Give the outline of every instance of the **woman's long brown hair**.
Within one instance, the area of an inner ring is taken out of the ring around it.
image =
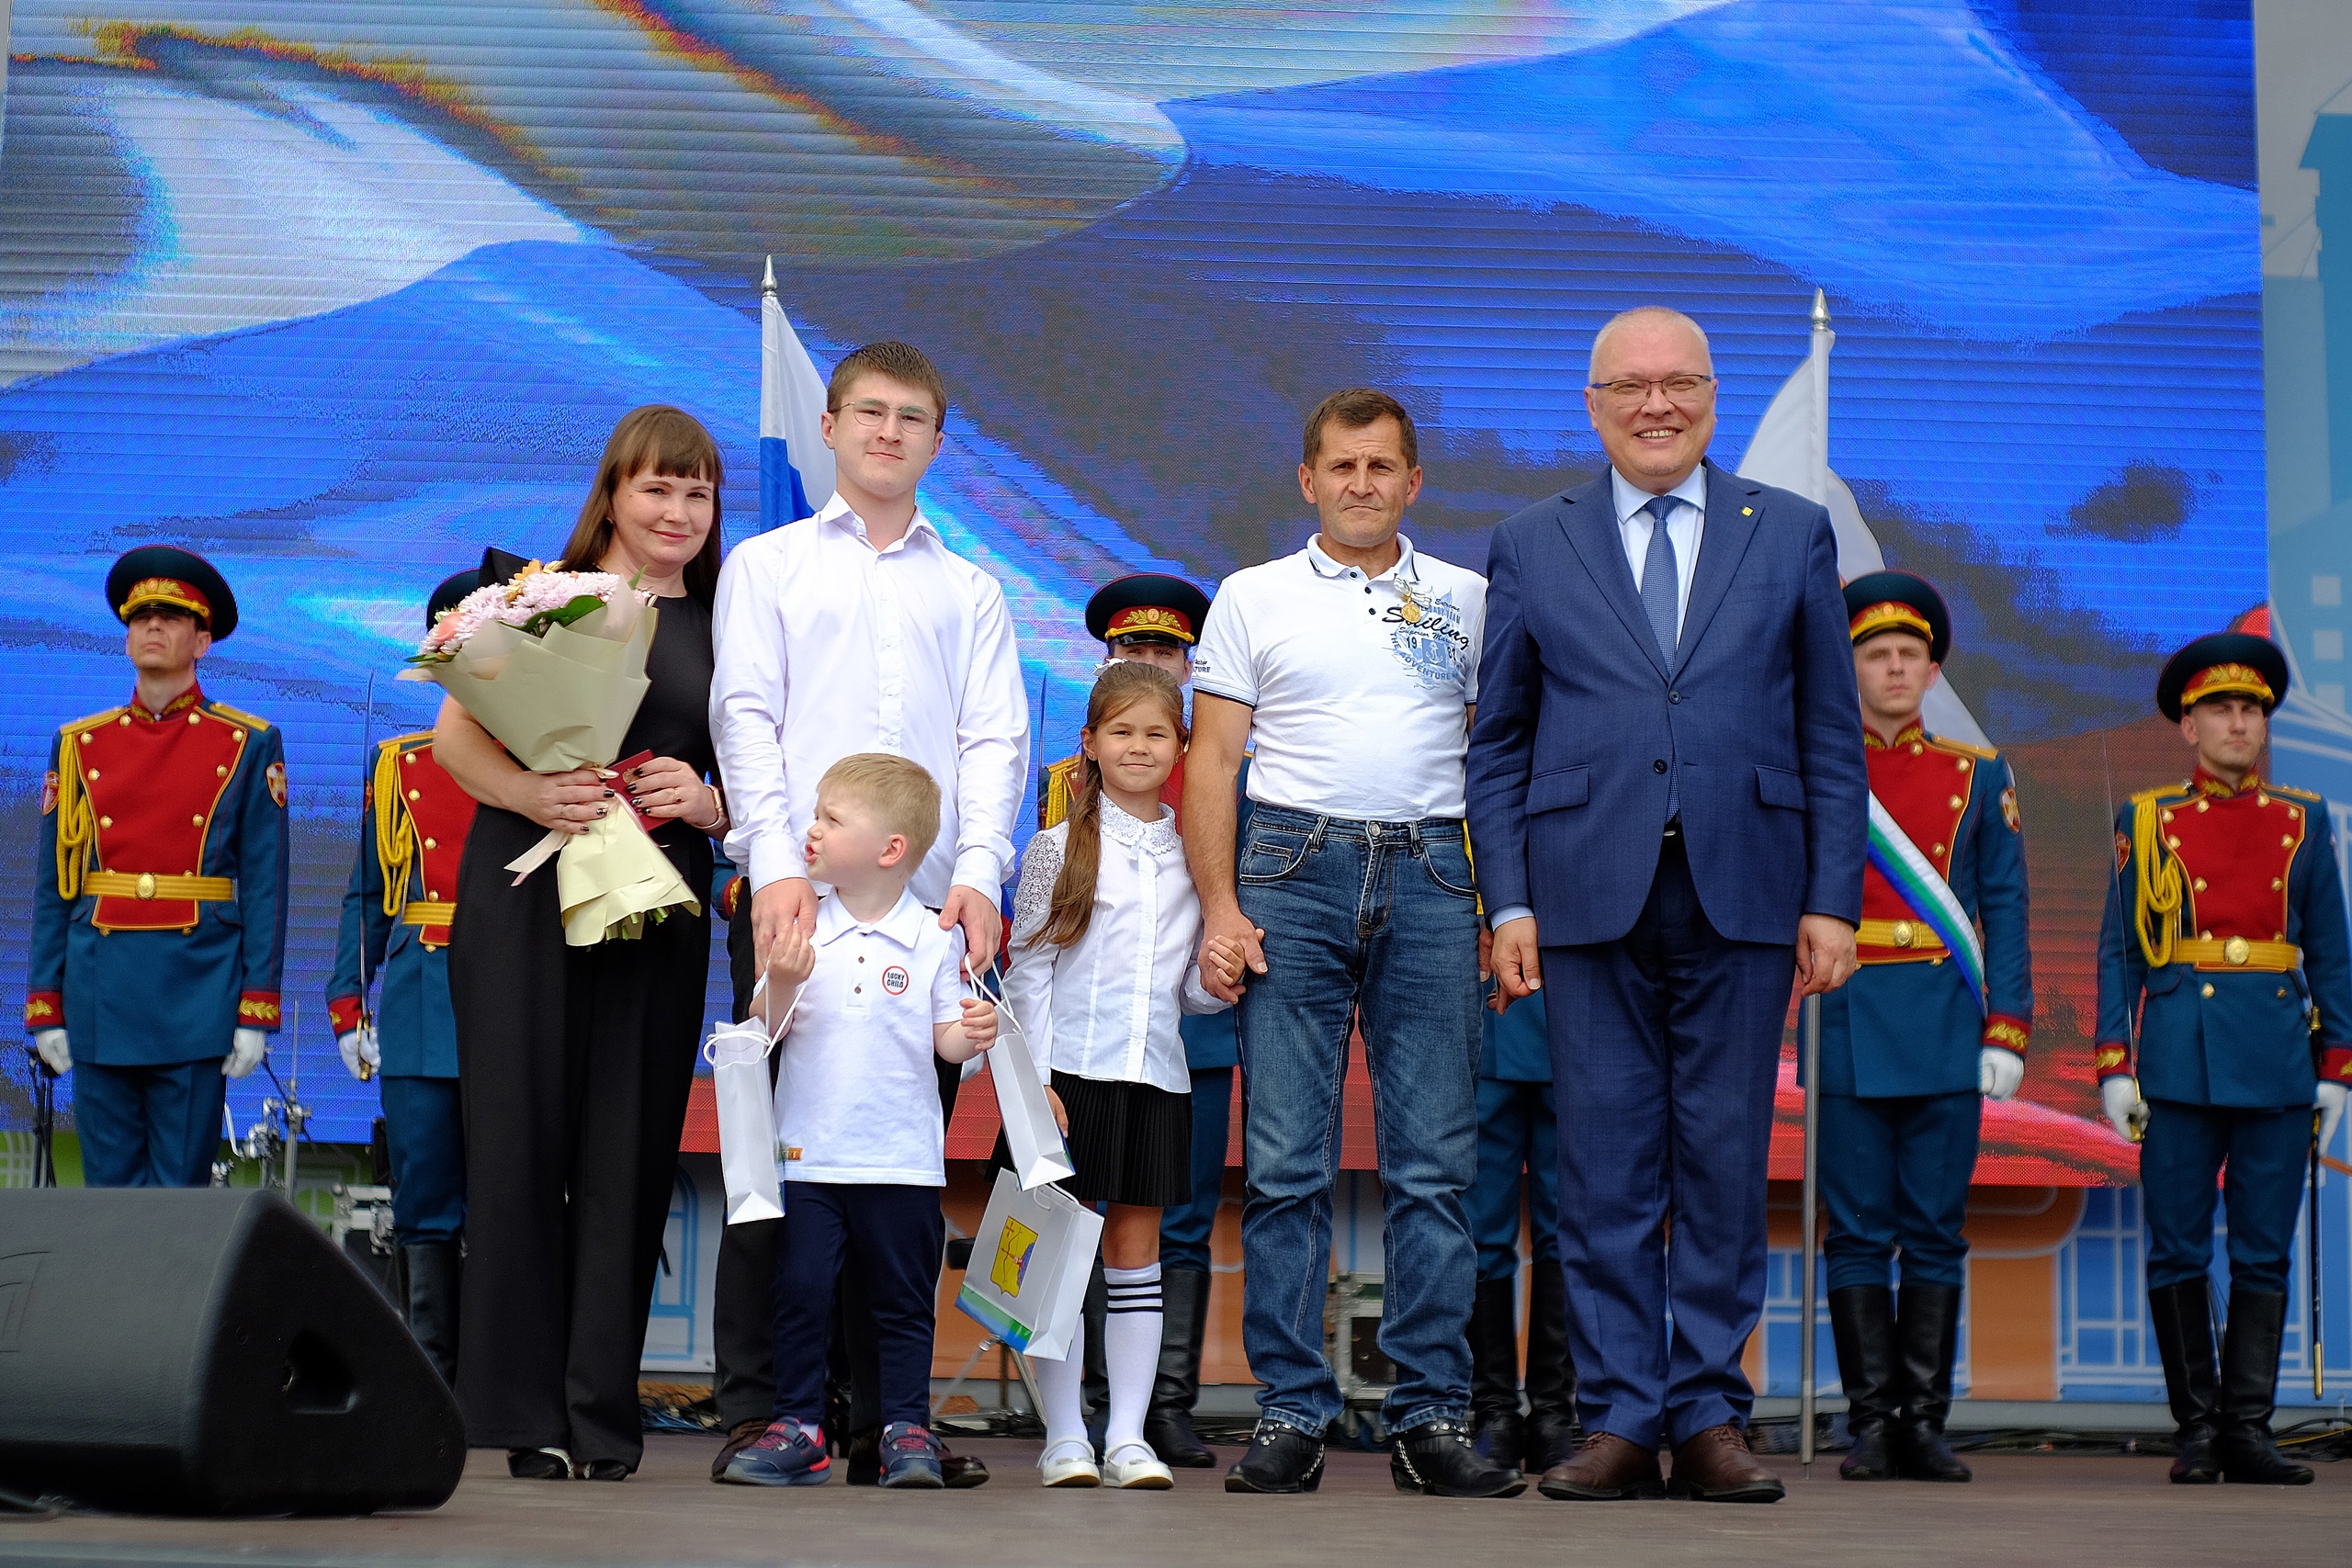
[[[1071,805],[1062,864],[1045,924],[1032,941],[1069,947],[1079,942],[1089,928],[1095,907],[1101,852],[1101,768],[1082,749],[1071,778]],[[1158,703],[1170,721],[1182,744],[1189,741],[1181,690],[1171,674],[1156,667],[1131,660],[1111,664],[1098,679],[1090,696],[1085,728],[1090,733],[1134,705]]]
[[[630,411],[615,425],[602,457],[592,490],[583,504],[560,561],[575,570],[594,571],[614,541],[613,505],[620,486],[642,473],[704,480],[713,487],[712,525],[701,548],[681,574],[687,593],[707,606],[713,603],[723,555],[720,496],[724,468],[718,444],[697,419],[684,411],[669,405],[647,405]]]

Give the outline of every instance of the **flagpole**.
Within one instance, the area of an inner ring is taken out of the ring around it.
[[[1799,1456],[1802,1472],[1808,1477],[1815,1449],[1815,1429],[1816,1397],[1816,1280],[1818,1248],[1817,1222],[1817,1152],[1820,1059],[1820,996],[1807,996],[1800,1005],[1800,1047],[1805,1079],[1803,1108],[1801,1338]]]
[[[773,262],[773,254],[765,256],[764,273],[762,287],[763,299],[773,299],[776,294],[777,288]]]
[[[1829,498],[1828,416],[1829,351],[1834,339],[1824,291],[1817,288],[1810,319],[1812,327],[1810,365],[1813,379],[1811,481],[1810,499],[1826,506]]]

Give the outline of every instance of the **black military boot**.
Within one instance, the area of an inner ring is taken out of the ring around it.
[[[454,1387],[458,1348],[459,1300],[462,1269],[460,1243],[453,1241],[412,1243],[404,1248],[407,1278],[407,1321],[410,1331],[447,1386]]]
[[[1522,1462],[1523,1433],[1520,1404],[1519,1353],[1514,1280],[1477,1280],[1466,1331],[1471,1366],[1469,1432],[1476,1451],[1498,1464],[1517,1469]]]
[[[1577,1380],[1567,1336],[1565,1277],[1558,1263],[1536,1259],[1530,1270],[1530,1303],[1525,1382],[1529,1407],[1521,1468],[1528,1474],[1539,1475],[1574,1458],[1583,1440],[1583,1429],[1576,1406]]]
[[[2176,1422],[2176,1455],[2168,1475],[2173,1483],[2210,1484],[2220,1481],[2216,1423],[2218,1377],[2207,1281],[2201,1278],[2150,1290],[2149,1298],[2152,1327],[2159,1348],[2171,1411]]]
[[[1883,1285],[1849,1286],[1829,1292],[1827,1298],[1839,1374],[1849,1405],[1847,1420],[1851,1447],[1838,1468],[1841,1478],[1852,1481],[1880,1481],[1898,1478],[1890,1450],[1892,1424],[1896,1415],[1895,1315],[1893,1292]]]
[[[1515,1465],[1499,1463],[1484,1457],[1472,1444],[1467,1427],[1459,1420],[1441,1416],[1392,1434],[1392,1479],[1398,1490],[1452,1498],[1507,1498],[1518,1496],[1527,1486],[1525,1476]]]
[[[1192,1426],[1192,1412],[1198,1397],[1201,1358],[1211,1276],[1203,1270],[1163,1269],[1161,1285],[1163,1303],[1163,1337],[1153,1392],[1143,1427],[1144,1438],[1162,1462],[1173,1468],[1212,1468],[1216,1462],[1215,1455],[1200,1441]]]
[[[1317,1492],[1326,1466],[1322,1438],[1283,1423],[1261,1417],[1242,1458],[1229,1468],[1224,1481],[1227,1493],[1292,1494]]]
[[[1960,1287],[1905,1283],[1899,1290],[1895,1329],[1896,1362],[1901,1411],[1894,1426],[1890,1446],[1898,1472],[1906,1479],[1949,1483],[1971,1482],[1973,1472],[1951,1452],[1944,1434],[1951,1402],[1961,1299]]]
[[[2313,1481],[2311,1468],[2287,1460],[2278,1452],[2270,1429],[2286,1307],[2285,1294],[2233,1288],[2229,1303],[2222,1355],[2217,1412],[2222,1479],[2227,1483],[2274,1485],[2304,1485]]]

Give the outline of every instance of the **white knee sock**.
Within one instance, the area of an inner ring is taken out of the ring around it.
[[[1083,1371],[1084,1328],[1082,1323],[1064,1360],[1033,1359],[1030,1364],[1046,1404],[1041,1414],[1046,1427],[1046,1446],[1041,1456],[1067,1439],[1090,1450],[1083,1405]]]
[[[1125,1445],[1143,1443],[1142,1425],[1155,1380],[1161,1344],[1163,1321],[1160,1267],[1157,1261],[1144,1268],[1133,1269],[1104,1269],[1109,1300],[1104,1354],[1110,1389],[1103,1457],[1108,1458]]]

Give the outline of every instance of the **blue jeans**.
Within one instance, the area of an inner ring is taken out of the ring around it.
[[[1401,825],[1349,821],[1261,805],[1255,808],[1237,867],[1240,908],[1265,934],[1266,975],[1251,978],[1239,1008],[1239,1049],[1247,1100],[1244,1341],[1264,1416],[1318,1436],[1343,1406],[1324,1348],[1324,1314],[1332,1244],[1332,1189],[1340,1166],[1342,1088],[1351,1027],[1360,1014],[1374,1108],[1377,1159],[1384,1197],[1385,1292],[1378,1344],[1398,1371],[1382,1414],[1392,1430],[1467,1411],[1469,1370],[1465,1326],[1474,1292],[1475,1257],[1463,1196],[1476,1170],[1475,1077],[1479,1045],[1476,901],[1461,822],[1435,818]]]

